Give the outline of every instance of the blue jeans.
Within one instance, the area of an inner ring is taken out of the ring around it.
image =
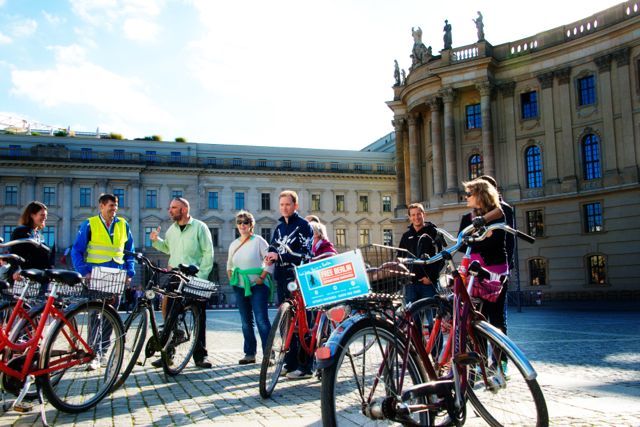
[[[435,288],[432,284],[426,285],[420,283],[418,284],[412,284],[405,286],[404,294],[404,298],[405,304],[409,304],[410,302],[414,302],[421,299],[435,296],[436,293]]]
[[[270,291],[269,287],[265,285],[255,285],[251,287],[252,296],[244,297],[244,288],[233,286],[236,297],[236,301],[240,313],[244,343],[243,349],[246,356],[256,356],[257,344],[254,329],[254,319],[257,326],[261,341],[263,353],[264,352],[271,326],[268,316],[268,299]]]

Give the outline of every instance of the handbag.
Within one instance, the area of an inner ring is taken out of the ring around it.
[[[502,291],[508,280],[509,269],[507,264],[493,265],[487,266],[482,258],[479,254],[471,254],[471,261],[478,260],[482,266],[491,273],[488,279],[475,280],[472,290],[471,296],[486,301],[495,303],[498,299]]]

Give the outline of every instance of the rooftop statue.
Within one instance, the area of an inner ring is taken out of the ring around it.
[[[420,27],[416,29],[412,28],[412,36],[414,40],[411,57],[412,61],[411,69],[422,64],[428,62],[431,56],[431,49],[425,46],[422,41],[422,31]]]
[[[477,19],[472,19],[475,24],[477,29],[477,33],[478,41],[481,41],[485,39],[483,17],[482,13],[479,11],[477,12],[478,16]]]
[[[448,20],[445,20],[445,25],[443,29],[444,33],[443,39],[444,43],[444,50],[451,49],[452,45],[452,28],[451,24],[448,23]]]
[[[397,61],[398,60],[394,60],[394,76],[395,82],[394,86],[398,86],[401,84],[400,75],[399,65]]]

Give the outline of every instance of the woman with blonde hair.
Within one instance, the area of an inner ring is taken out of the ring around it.
[[[309,222],[313,230],[312,255],[312,261],[314,261],[329,257],[337,254],[333,244],[328,240],[326,226],[320,223],[321,222]]]
[[[268,316],[268,301],[274,286],[271,277],[273,266],[264,267],[263,260],[268,252],[269,244],[260,236],[254,234],[255,220],[252,214],[246,211],[239,211],[236,215],[236,225],[240,236],[230,244],[227,265],[227,273],[236,296],[236,301],[240,312],[244,342],[244,357],[237,362],[242,365],[256,363],[257,342],[254,332],[254,319],[260,336],[264,356],[264,352],[271,326]]]

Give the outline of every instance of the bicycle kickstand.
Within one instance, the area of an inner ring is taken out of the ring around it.
[[[40,415],[42,423],[44,427],[49,427],[49,425],[46,418],[45,401],[44,400],[41,386],[38,384],[36,384],[39,403],[40,403]]]
[[[32,409],[32,405],[22,402],[27,393],[29,389],[35,380],[35,377],[32,375],[28,375],[25,380],[25,382],[19,394],[13,404],[12,409],[18,412],[28,412]]]

